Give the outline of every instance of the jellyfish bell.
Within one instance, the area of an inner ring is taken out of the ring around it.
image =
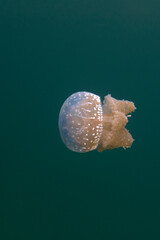
[[[78,152],[87,152],[96,149],[102,133],[103,123],[103,115],[101,102],[100,97],[94,94],[87,92],[78,92],[71,95],[64,103],[60,111],[59,118],[59,128],[61,137],[64,143],[70,150]]]
[[[68,97],[62,106],[59,116],[59,129],[62,140],[68,149],[77,152],[87,152],[96,149],[99,151],[121,147],[125,148],[130,147],[133,141],[133,138],[125,127],[128,121],[128,113],[134,112],[135,107],[133,102],[121,100],[117,100],[113,98],[109,95],[106,96],[102,105],[100,97],[92,93],[86,92],[77,92]]]

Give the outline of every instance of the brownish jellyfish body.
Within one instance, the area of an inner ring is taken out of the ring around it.
[[[61,137],[65,145],[71,150],[77,152],[87,152],[96,149],[100,152],[107,149],[112,149],[121,147],[126,148],[130,147],[132,145],[133,139],[130,133],[125,127],[128,121],[129,113],[133,112],[136,109],[133,102],[122,100],[117,100],[109,95],[106,96],[103,102],[103,106],[101,103],[100,97],[92,93],[86,92],[78,92],[71,95],[64,103],[61,109],[59,116],[59,128]]]

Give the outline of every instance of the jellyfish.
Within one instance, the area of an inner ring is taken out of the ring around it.
[[[128,117],[131,117],[130,113],[136,109],[134,103],[130,101],[122,100],[118,100],[114,98],[109,94],[105,97],[102,106],[101,100],[99,96],[89,92],[81,91],[83,92],[77,92],[68,97],[62,106],[59,115],[59,129],[61,138],[66,147],[71,150],[77,152],[82,153],[91,151],[95,149],[100,152],[107,149],[112,149],[122,147],[125,149],[132,145],[133,139],[130,133],[125,127],[128,121]]]

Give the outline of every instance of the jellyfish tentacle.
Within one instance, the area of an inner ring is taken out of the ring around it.
[[[129,113],[135,110],[135,107],[133,102],[122,100],[118,100],[112,97],[110,96],[112,95],[107,95],[104,100],[103,105],[103,132],[97,149],[98,151],[102,151],[106,149],[111,149],[120,147],[127,148],[131,146],[133,141],[133,139],[131,135],[127,129],[125,127],[128,121],[128,117],[127,119],[128,113]]]

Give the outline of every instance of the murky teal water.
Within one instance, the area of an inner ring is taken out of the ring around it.
[[[160,235],[159,223],[160,213],[160,192],[159,127],[160,118],[159,105],[160,72],[159,67],[160,50],[159,11],[160,3],[156,1],[83,1],[65,0],[51,1],[18,1],[14,2],[8,0],[0,2],[0,18],[1,34],[0,41],[1,69],[0,73],[1,121],[0,145],[1,149],[0,166],[0,240],[54,239],[58,240],[107,239],[111,240],[126,239],[159,239]],[[67,97],[78,91],[87,91],[95,93],[102,98],[109,93],[116,98],[134,101],[137,109],[129,120],[127,127],[135,140],[131,148],[126,150],[120,149],[110,150],[99,153],[95,151],[83,154],[79,154],[68,150],[61,141],[58,129],[58,117],[61,106]]]

